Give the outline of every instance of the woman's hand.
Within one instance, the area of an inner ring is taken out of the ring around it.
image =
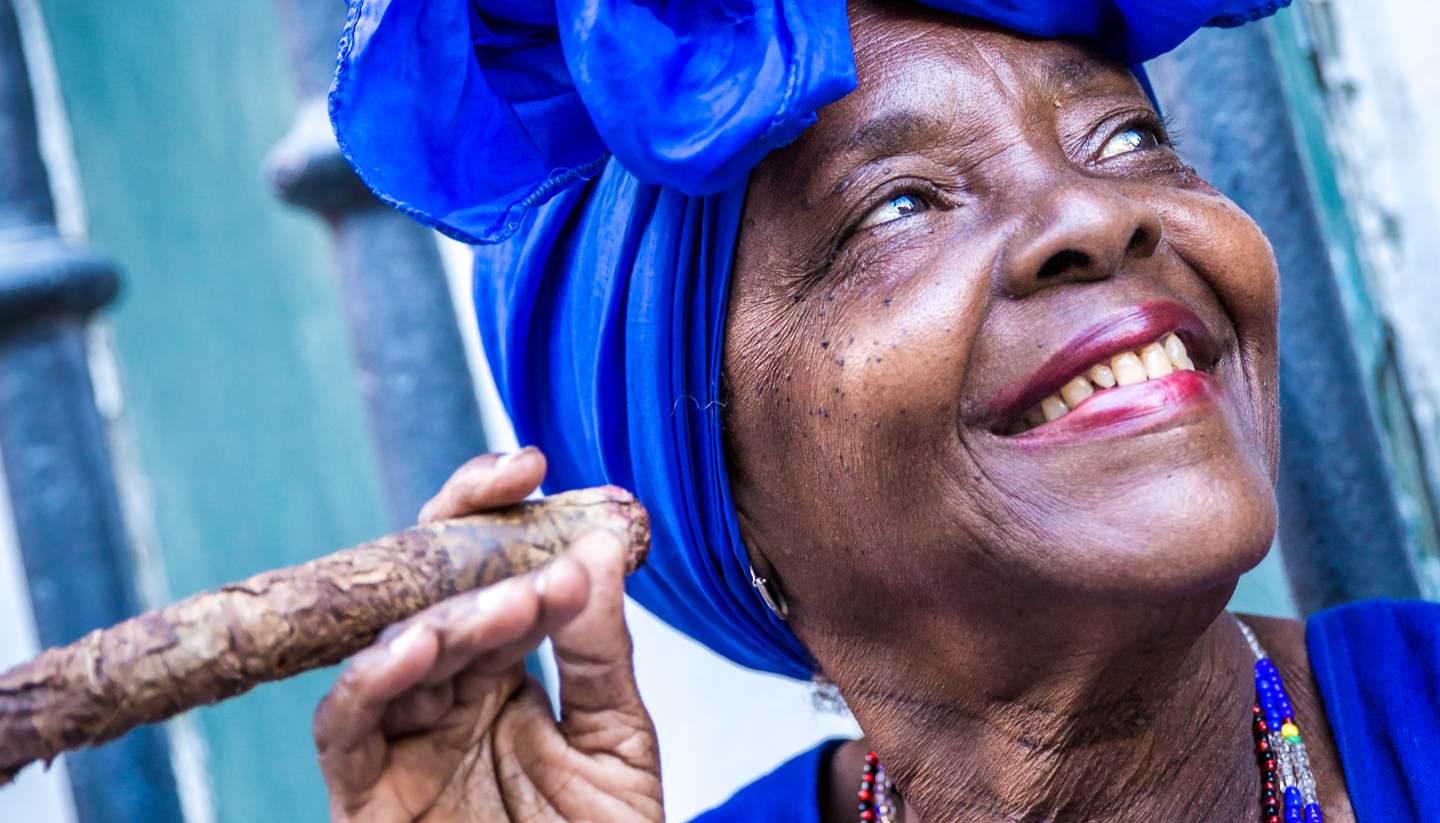
[[[578,539],[569,552],[540,571],[445,601],[386,631],[375,645],[355,656],[315,712],[314,737],[330,797],[331,820],[358,823],[460,823],[500,821],[663,821],[656,738],[633,677],[630,640],[623,614],[624,546],[609,532],[593,532]],[[502,457],[486,455],[467,462],[421,512],[421,522],[463,516],[518,502],[539,485],[545,471],[545,458],[534,449]],[[552,638],[559,677],[561,718],[557,723],[543,688],[525,673],[523,658],[547,636]]]

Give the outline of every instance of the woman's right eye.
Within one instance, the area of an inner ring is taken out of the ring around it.
[[[1150,127],[1142,125],[1133,125],[1116,134],[1109,139],[1102,148],[1099,159],[1104,160],[1120,155],[1144,149],[1157,147],[1163,145],[1164,141],[1156,130]]]
[[[928,211],[930,207],[926,201],[916,194],[905,193],[891,197],[884,203],[867,213],[857,226],[857,230],[868,229],[923,212]]]

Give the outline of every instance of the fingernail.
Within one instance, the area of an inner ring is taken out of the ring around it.
[[[512,589],[508,580],[482,589],[476,596],[474,602],[474,607],[481,612],[493,611],[501,605]]]
[[[526,456],[530,449],[527,447],[517,451],[504,454],[499,457],[495,465],[496,470],[502,470],[516,461],[520,458]]]
[[[421,624],[417,623],[409,627],[388,643],[387,648],[391,655],[402,657],[408,654],[420,641],[426,628]]]

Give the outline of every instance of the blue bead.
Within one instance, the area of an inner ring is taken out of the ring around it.
[[[1271,731],[1278,732],[1283,722],[1283,717],[1280,713],[1280,708],[1276,700],[1261,698],[1260,703]]]
[[[1297,787],[1291,786],[1285,790],[1284,818],[1286,823],[1302,823],[1303,797]]]
[[[1324,823],[1324,819],[1318,804],[1311,803],[1305,806],[1304,811],[1304,823]]]

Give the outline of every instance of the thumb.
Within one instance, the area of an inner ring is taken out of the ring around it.
[[[572,743],[584,749],[616,752],[638,733],[649,740],[646,747],[653,751],[653,728],[639,695],[633,669],[631,640],[624,616],[625,548],[620,538],[610,531],[599,530],[582,535],[572,546],[568,554],[586,568],[592,586],[581,614],[551,635],[558,676],[562,728]]]

